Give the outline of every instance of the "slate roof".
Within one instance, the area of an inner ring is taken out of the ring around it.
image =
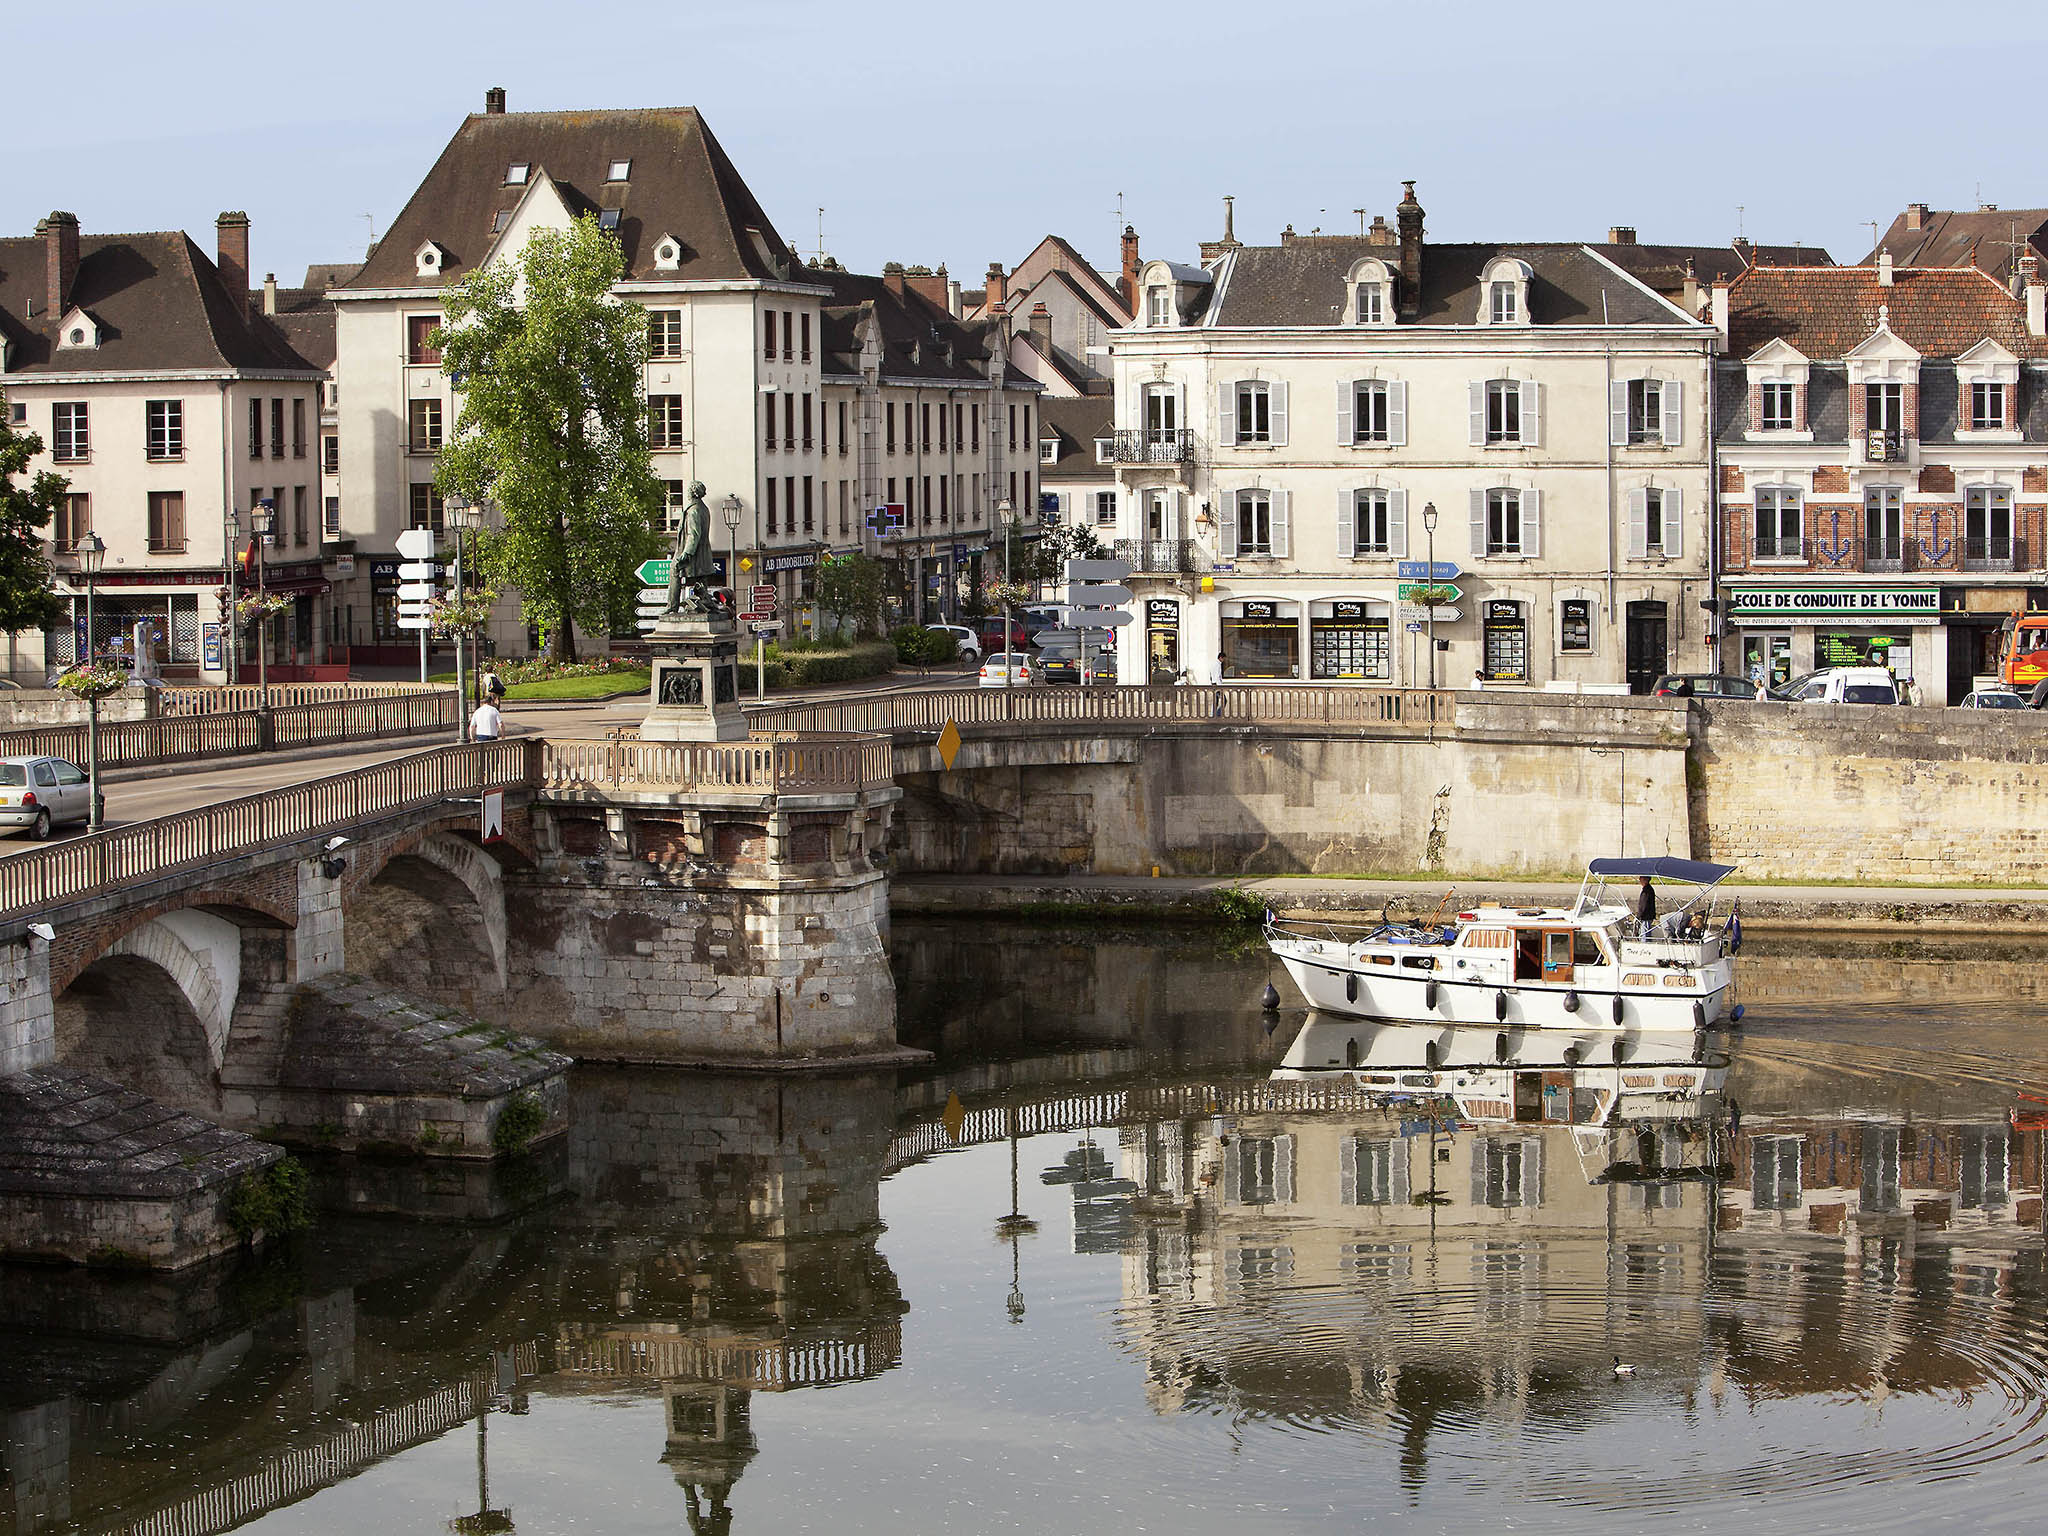
[[[1591,249],[1668,297],[1683,291],[1686,263],[1692,263],[1694,280],[1702,286],[1732,279],[1752,265],[1789,266],[1827,266],[1835,264],[1825,248],[1796,246],[1705,246],[1588,242]]]
[[[528,183],[550,179],[573,211],[617,208],[627,279],[770,280],[790,277],[799,264],[695,108],[683,107],[576,112],[484,113],[468,115],[384,237],[344,289],[436,288],[460,279],[482,262],[496,240],[493,224],[499,212],[516,207],[530,186],[505,184],[513,163],[529,165]],[[422,277],[416,271],[415,252],[430,239],[450,253],[438,276]],[[654,248],[665,233],[683,245],[680,267],[669,272],[655,267]],[[628,180],[606,181],[611,161],[630,160]]]
[[[1015,334],[1016,343],[1026,347],[1039,357],[1072,388],[1081,393],[1102,390],[1108,382],[1092,376],[1076,367],[1056,345],[1040,346],[1037,338],[1026,328],[1020,327]]]
[[[1581,244],[1425,244],[1422,255],[1422,290],[1419,323],[1427,325],[1472,325],[1478,313],[1481,273],[1498,256],[1516,257],[1530,265],[1529,309],[1533,324],[1600,324],[1604,292],[1608,325],[1683,324],[1671,308],[1599,261]],[[1321,327],[1337,324],[1346,303],[1345,280],[1353,264],[1367,255],[1377,257],[1398,274],[1400,249],[1353,236],[1311,236],[1272,247],[1240,246],[1233,252],[1221,295],[1209,304],[1209,324],[1224,327]]]
[[[963,322],[906,285],[900,287],[886,279],[832,269],[800,267],[794,270],[798,280],[832,290],[822,307],[822,348],[831,372],[853,376],[860,372],[863,325],[879,325],[884,353],[881,372],[885,379],[926,379],[935,384],[986,379],[989,373],[990,322]],[[1037,390],[1038,384],[1013,373],[1006,378],[1006,388]]]
[[[1923,363],[1919,370],[1919,418],[1916,435],[1927,443],[1955,442],[1961,399],[1957,365],[1946,360]],[[1808,426],[1816,445],[1847,443],[1850,394],[1846,368],[1841,365],[1813,365],[1808,374]],[[1748,442],[1750,397],[1747,372],[1740,357],[1723,357],[1716,365],[1716,437],[1725,444],[1738,445]],[[2023,440],[2030,444],[2048,442],[2048,387],[2033,373],[2023,372],[2019,382],[2018,421]]]
[[[275,315],[260,315],[263,296],[261,289],[251,293],[251,302],[258,312],[256,324],[274,326],[287,345],[309,362],[325,370],[332,370],[336,354],[335,309],[323,288],[277,289]]]
[[[90,312],[102,329],[98,347],[55,348],[57,316],[46,315],[47,275],[45,241],[40,236],[0,239],[0,329],[11,343],[11,374],[187,370],[308,370],[316,366],[295,351],[281,330],[252,321],[246,296],[229,293],[212,261],[181,231],[80,236],[80,262],[68,303]]]
[[[1096,463],[1095,439],[1110,436],[1113,429],[1113,396],[1101,395],[1075,399],[1050,397],[1039,402],[1040,440],[1051,434],[1059,441],[1059,458],[1052,464],[1040,464],[1040,478],[1049,484],[1082,479],[1103,480],[1113,478],[1113,468]]]
[[[1874,265],[1879,251],[1889,251],[1896,266],[1951,267],[1975,266],[2001,280],[2010,276],[2012,258],[2018,254],[2009,247],[2015,239],[2048,259],[2048,209],[1984,209],[1970,212],[1930,210],[1925,213],[1921,230],[1909,230],[1907,213],[1898,214],[1863,264]]]
[[[362,262],[348,263],[321,263],[308,265],[301,287],[318,293],[346,282],[361,270]]]
[[[1926,357],[1954,357],[1989,337],[2022,358],[2048,358],[2048,339],[2027,334],[2024,303],[1986,274],[1973,268],[1897,268],[1891,287],[1880,286],[1875,267],[1751,268],[1729,288],[1729,352],[1743,359],[1780,336],[1812,361],[1840,359],[1875,333],[1882,307],[1892,332]]]

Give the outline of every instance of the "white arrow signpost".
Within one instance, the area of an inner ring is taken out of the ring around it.
[[[1120,584],[1133,571],[1129,561],[1073,558],[1066,562],[1064,571],[1068,587],[1068,602],[1062,613],[1067,624],[1080,633],[1082,654],[1079,681],[1083,687],[1090,685],[1094,668],[1091,653],[1097,634],[1112,634],[1116,628],[1132,623],[1132,614],[1120,605],[1132,600],[1130,589]]]
[[[397,627],[419,632],[420,680],[423,685],[427,680],[428,631],[431,627],[431,602],[437,570],[435,562],[435,535],[431,529],[409,529],[399,534],[396,543],[401,560]]]

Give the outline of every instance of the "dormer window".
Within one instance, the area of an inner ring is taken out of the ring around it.
[[[1970,385],[1969,430],[1976,431],[2004,430],[2008,424],[2006,409],[2006,389],[2002,383],[1973,381]]]
[[[74,327],[69,331],[67,336],[68,344],[74,346],[81,346],[85,344],[86,334],[83,328]]]
[[[1516,323],[1519,319],[1519,308],[1515,284],[1503,281],[1496,281],[1489,284],[1489,323],[1497,325]]]
[[[1389,325],[1392,313],[1391,290],[1392,276],[1382,261],[1369,257],[1355,264],[1348,276],[1349,323],[1361,326]]]
[[[1173,323],[1173,310],[1171,289],[1164,285],[1154,285],[1147,290],[1147,327],[1170,327]]]
[[[656,245],[654,255],[656,267],[662,270],[676,270],[680,263],[680,246],[674,238],[665,235]]]
[[[607,231],[616,231],[620,226],[622,211],[614,208],[601,209],[598,215],[599,227]]]
[[[1788,382],[1769,382],[1760,385],[1759,429],[1765,431],[1792,431],[1796,425],[1796,385]]]
[[[1367,325],[1383,323],[1384,311],[1382,288],[1378,283],[1357,284],[1355,305],[1358,324]]]
[[[523,186],[528,182],[531,167],[529,162],[514,162],[509,165],[505,177],[505,186]]]
[[[2015,404],[2019,379],[2019,358],[1994,340],[1985,339],[1957,358],[1957,371],[1960,388],[1960,434],[1987,434],[2001,441],[2017,440]]]
[[[1488,262],[1482,274],[1482,292],[1477,322],[1484,325],[1503,326],[1519,326],[1529,324],[1528,289],[1533,273],[1526,263],[1512,257],[1501,257]]]
[[[415,252],[416,274],[425,277],[440,276],[445,266],[447,252],[435,242],[427,241]]]
[[[1797,435],[1800,441],[1810,440],[1811,434],[1806,431],[1806,393],[1810,372],[1807,359],[1781,338],[1772,340],[1746,360],[1752,421],[1747,434],[1753,439],[1766,435]]]
[[[609,162],[606,177],[607,182],[623,182],[630,178],[631,159],[614,159]]]

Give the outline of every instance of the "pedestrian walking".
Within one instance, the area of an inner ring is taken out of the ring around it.
[[[476,709],[471,719],[471,738],[478,742],[499,740],[502,734],[502,717],[495,703],[487,697]]]
[[[493,667],[485,670],[480,680],[480,691],[483,699],[495,704],[501,702],[505,695],[505,685]]]
[[[1219,718],[1223,715],[1225,702],[1221,689],[1226,673],[1226,654],[1220,650],[1216,658],[1214,679],[1215,691],[1212,707],[1212,718]]]

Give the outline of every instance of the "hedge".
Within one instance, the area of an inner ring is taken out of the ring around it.
[[[785,651],[770,646],[765,659],[766,682],[770,689],[808,687],[886,674],[896,665],[896,647],[885,641],[859,643],[848,648],[826,648]],[[740,659],[743,675],[751,669],[751,659],[743,650]]]

